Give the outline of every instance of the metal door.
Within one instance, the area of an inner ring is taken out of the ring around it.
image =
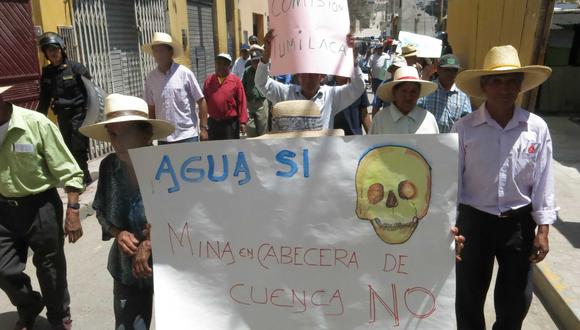
[[[25,107],[34,109],[38,101],[40,68],[38,61],[36,43],[32,20],[32,13],[30,1],[26,0],[10,0],[0,2],[0,85],[11,85],[14,87],[6,93],[7,98],[16,104]]]
[[[191,68],[197,79],[200,86],[203,86],[205,79],[215,71],[214,61],[215,57],[214,35],[213,6],[211,1],[188,1],[188,18],[190,49],[190,54]]]

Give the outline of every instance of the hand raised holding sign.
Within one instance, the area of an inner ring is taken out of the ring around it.
[[[264,37],[264,52],[262,58],[262,62],[268,64],[270,60],[271,54],[272,40],[275,38],[273,29],[270,29]]]

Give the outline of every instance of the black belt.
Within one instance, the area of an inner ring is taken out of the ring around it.
[[[501,213],[496,217],[503,219],[514,218],[522,215],[527,214],[529,215],[532,211],[532,206],[533,205],[529,204],[528,205],[521,207],[517,209],[512,209]]]
[[[507,219],[516,218],[523,215],[527,214],[528,215],[533,211],[531,203],[527,205],[516,209],[512,209],[501,213],[498,215],[488,213],[477,209],[469,205],[463,204],[459,204],[459,210],[464,209],[470,209],[479,212],[484,213],[490,216],[494,216],[500,219]]]
[[[53,193],[56,188],[51,188],[47,190],[38,194],[30,195],[22,197],[5,197],[0,194],[0,205],[6,205],[10,207],[18,207],[28,205],[38,200],[47,196],[51,193]]]

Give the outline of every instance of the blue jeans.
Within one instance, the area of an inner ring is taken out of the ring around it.
[[[195,137],[193,137],[181,140],[171,142],[158,140],[158,145],[164,145],[171,144],[184,143],[195,142],[199,142],[199,137],[197,136]]]

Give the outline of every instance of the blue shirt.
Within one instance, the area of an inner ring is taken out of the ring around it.
[[[110,233],[111,226],[130,232],[141,242],[145,239],[143,232],[147,223],[144,211],[143,202],[139,191],[131,191],[128,180],[128,174],[116,154],[111,154],[102,160],[99,171],[99,180],[93,206],[96,212],[96,216],[102,228],[102,239],[105,241],[113,238]],[[107,268],[114,279],[125,285],[140,287],[152,287],[152,278],[135,278],[132,274],[132,257],[125,255],[115,241],[111,246]]]
[[[418,106],[431,112],[435,117],[437,121],[440,133],[449,133],[455,122],[464,116],[472,112],[470,100],[469,96],[457,88],[454,84],[448,92],[437,80],[435,81],[438,85],[438,89],[433,93],[419,99],[417,103]]]
[[[348,127],[343,127],[350,129],[350,132],[354,135],[362,135],[361,118],[361,113],[360,115],[361,108],[365,108],[370,105],[366,91],[361,95],[361,97],[354,102],[348,107],[343,110],[337,114],[335,116],[334,128],[344,128],[340,127],[340,123],[344,121]],[[347,131],[345,128],[345,132],[348,133]]]

